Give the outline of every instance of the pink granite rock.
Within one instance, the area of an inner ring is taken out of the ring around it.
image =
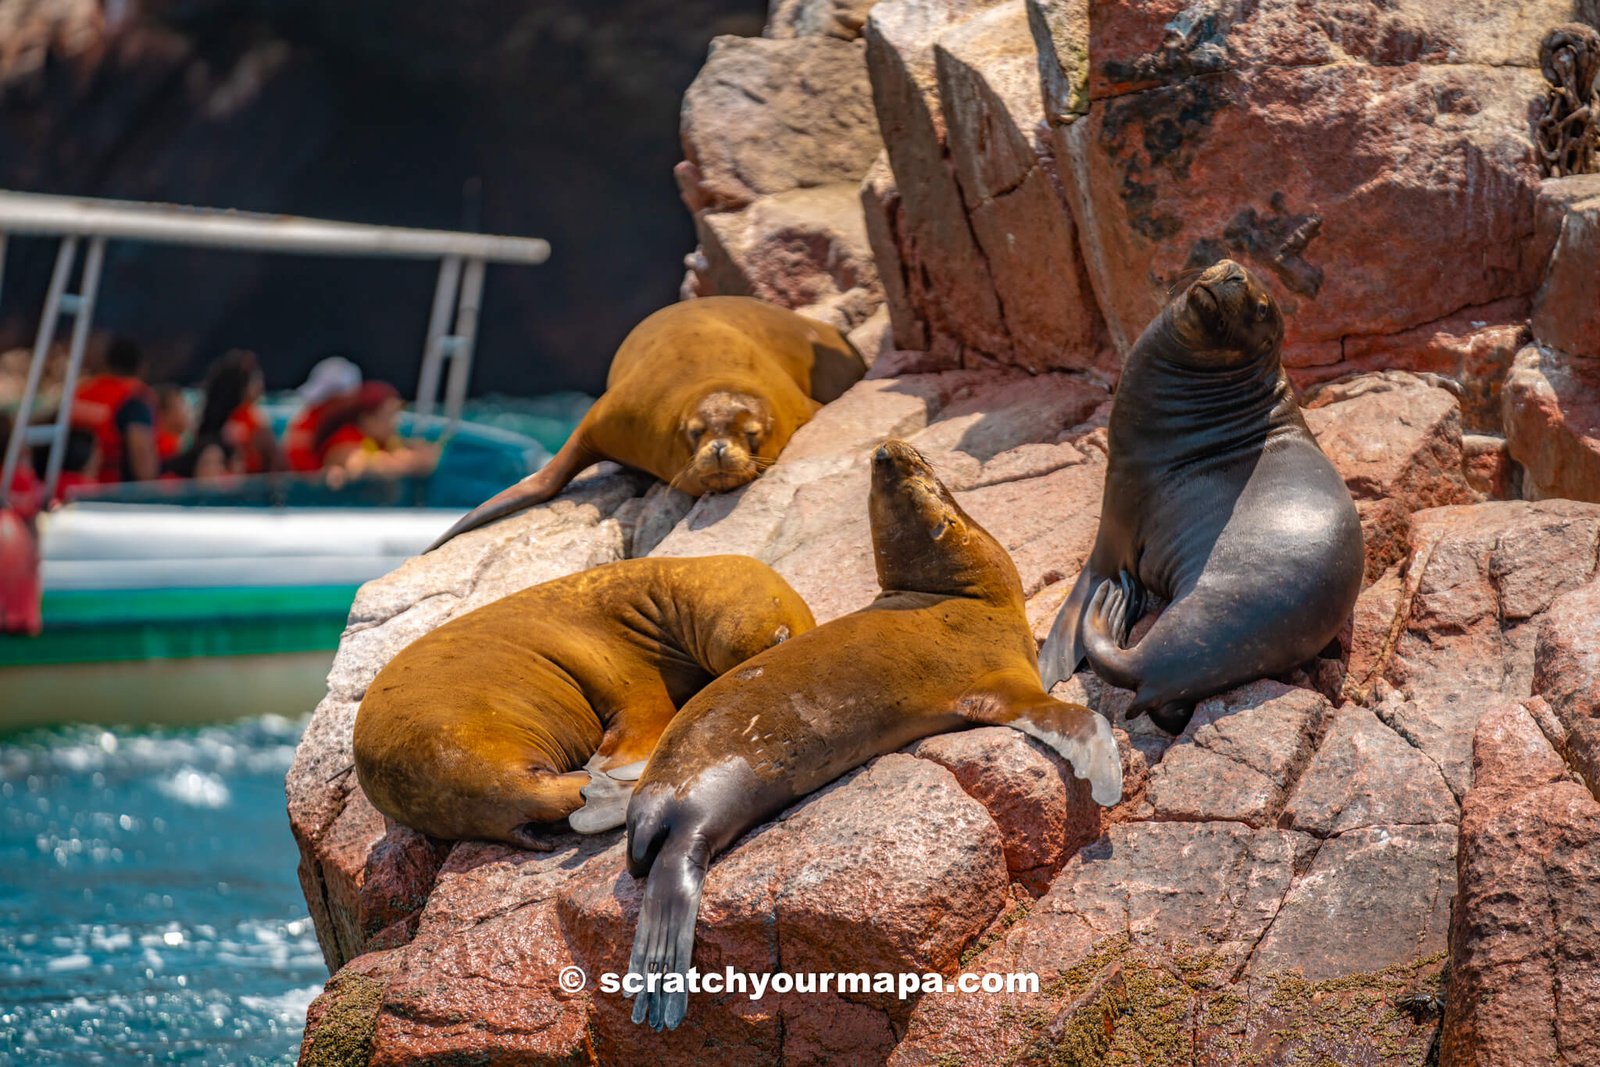
[[[692,212],[743,207],[761,196],[837,182],[859,182],[881,148],[861,50],[849,42],[827,37],[809,37],[781,40],[725,36],[714,39],[706,64],[684,96],[681,130],[688,166],[679,169],[679,186]]]
[[[813,186],[762,197],[740,210],[698,212],[696,219],[701,258],[693,269],[694,296],[729,295],[753,296],[849,331],[867,320],[884,302],[877,267],[868,244],[856,182]]]
[[[1359,376],[1324,387],[1305,413],[1306,422],[1346,482],[1361,514],[1367,555],[1366,577],[1370,582],[1409,553],[1411,513],[1426,508],[1469,502],[1476,499],[1465,478],[1459,403],[1449,390],[1402,371]]]
[[[1236,7],[1169,0],[1137,6],[1098,0],[1090,5],[1089,113],[1056,129],[1057,152],[1076,185],[1087,260],[1115,342],[1125,349],[1149,320],[1167,286],[1185,269],[1229,255],[1259,269],[1288,313],[1288,348],[1297,363],[1340,363],[1340,339],[1354,331],[1391,335],[1470,308],[1532,293],[1545,265],[1532,246],[1536,182],[1526,107],[1543,89],[1533,64],[1547,23],[1536,13],[1492,14],[1487,3],[1464,10],[1423,2],[1390,9],[1347,4],[1311,20],[1290,0]],[[1258,152],[1271,143],[1277,163],[1264,175]],[[1403,234],[1405,239],[1373,246],[1374,231]],[[1539,7],[1570,17],[1572,4],[1553,2]],[[1417,270],[1418,262],[1454,264],[1446,271]],[[1483,210],[1460,210],[1469,199]]]
[[[1600,581],[1591,581],[1556,598],[1540,621],[1536,647],[1533,689],[1548,702],[1565,735],[1565,754],[1568,761],[1596,793],[1600,795]]]
[[[1535,1062],[1576,1066],[1600,1060],[1600,938],[1600,801],[1568,775],[1566,765],[1533,715],[1538,701],[1526,705],[1504,704],[1485,714],[1477,729],[1474,753],[1475,784],[1465,797],[1460,831],[1459,890],[1450,934],[1451,978],[1441,1041],[1441,1063],[1453,1067],[1507,1067]]]
[[[1048,148],[1038,137],[1040,122],[1039,67],[1024,0],[1008,0],[940,34],[934,50],[939,99],[947,132],[948,149],[974,236],[994,282],[999,309],[1010,341],[1009,351],[990,354],[1033,371],[1097,367],[1114,378],[1121,362],[1111,353],[1078,245],[1076,228]]]
[[[1505,429],[1510,454],[1523,468],[1525,493],[1535,499],[1561,497],[1600,503],[1600,360],[1572,358],[1556,350],[1537,345],[1524,348],[1518,354],[1503,389]]]
[[[1534,334],[1540,342],[1573,356],[1600,358],[1600,246],[1600,175],[1590,174],[1544,181],[1540,191],[1540,212],[1558,217],[1548,268],[1534,300],[1532,319]]]

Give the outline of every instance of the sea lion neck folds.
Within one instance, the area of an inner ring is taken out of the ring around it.
[[[682,975],[690,965],[701,889],[709,862],[742,835],[795,801],[876,757],[928,735],[974,725],[1005,725],[1036,737],[1065,757],[1101,805],[1118,802],[1122,786],[1121,758],[1107,721],[1084,708],[1052,699],[1041,689],[1020,578],[1002,546],[959,508],[923,458],[903,442],[890,441],[874,452],[870,508],[874,550],[884,591],[872,604],[761,653],[704,688],[667,728],[641,777],[627,814],[629,870],[648,879],[629,967],[636,974]],[[658,986],[637,996],[633,1018],[659,1028],[677,1026],[688,1006],[685,991]]]
[[[1109,455],[1099,528],[1093,549],[1040,654],[1041,681],[1053,686],[1086,659],[1101,677],[1136,692],[1128,716],[1149,712],[1158,725],[1175,733],[1184,729],[1195,701],[1255,678],[1282,673],[1308,660],[1332,639],[1352,610],[1364,567],[1361,528],[1347,488],[1308,430],[1280,361],[1283,319],[1262,283],[1239,265],[1223,260],[1171,300],[1127,355],[1108,427]],[[1137,646],[1122,647],[1153,595],[1169,604]]]

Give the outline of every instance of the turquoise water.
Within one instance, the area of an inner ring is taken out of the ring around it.
[[[29,732],[0,740],[0,1064],[293,1064],[308,1005],[327,976],[295,875],[297,853],[287,824],[283,780],[304,720],[269,716],[228,725],[184,730],[73,727]]]

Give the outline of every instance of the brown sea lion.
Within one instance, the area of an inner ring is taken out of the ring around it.
[[[642,775],[627,812],[629,870],[648,879],[628,969],[653,984],[637,995],[632,1018],[658,1029],[679,1024],[688,1004],[681,977],[690,966],[701,890],[709,862],[742,835],[798,799],[872,759],[929,735],[975,725],[1007,725],[1040,739],[1071,762],[1076,776],[1090,780],[1095,801],[1110,806],[1122,796],[1120,755],[1106,720],[1083,707],[1051,699],[1041,687],[1020,577],[1005,549],[965,514],[915,449],[891,440],[874,453],[870,511],[874,553],[882,594],[869,606],[767,651],[711,684],[687,704],[664,732]]]
[[[687,700],[713,679],[760,652],[814,627],[814,619],[801,597],[769,567],[744,555],[694,558],[625,560],[522,590],[450,621],[407,646],[375,677],[359,708],[354,729],[355,770],[363,790],[377,809],[409,827],[445,839],[482,838],[533,848],[544,847],[534,827],[566,818],[579,832],[598,832],[621,825],[632,787],[665,726]]]
[[[865,364],[853,346],[833,327],[750,297],[722,296],[684,301],[653,313],[630,332],[614,355],[605,390],[558,453],[538,472],[491,498],[458,521],[426,550],[431,551],[459,534],[552,498],[585,468],[606,459],[649,473],[692,496],[731,490],[751,481],[775,461],[792,436],[822,405],[838,397],[865,374]]]
[[[1364,556],[1360,521],[1345,483],[1308,430],[1280,360],[1284,321],[1268,290],[1242,266],[1223,259],[1172,299],[1137,341],[1125,362],[1109,423],[1109,455],[1097,541],[1039,656],[1046,688],[1073,672],[1085,657],[1100,677],[1136,693],[1129,717],[1148,711],[1157,725],[1174,734],[1185,729],[1196,701],[1250,680],[1289,671],[1328,645],[1349,617],[1360,589]],[[1133,648],[1121,647],[1146,606],[1147,593],[1169,602],[1149,631]]]

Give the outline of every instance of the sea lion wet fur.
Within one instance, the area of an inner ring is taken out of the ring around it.
[[[870,606],[817,627],[713,682],[685,706],[662,735],[628,808],[628,864],[634,876],[647,878],[629,971],[649,977],[685,973],[690,965],[701,890],[709,863],[743,834],[795,801],[872,759],[925,736],[976,725],[1007,725],[1038,738],[1070,761],[1077,776],[1090,780],[1095,801],[1108,806],[1120,800],[1123,768],[1107,721],[1083,707],[1051,699],[1040,686],[1020,576],[1003,547],[964,513],[915,449],[894,440],[875,451],[870,499],[872,541],[882,593]],[[632,1018],[658,1029],[676,1027],[687,1009],[687,993],[660,984],[637,995]]]
[[[1348,619],[1360,589],[1364,557],[1360,521],[1345,483],[1310,434],[1280,360],[1284,321],[1268,290],[1242,266],[1224,259],[1171,299],[1126,358],[1109,423],[1109,455],[1100,522],[1094,547],[1040,654],[1042,682],[1048,689],[1086,660],[1100,677],[1136,693],[1128,717],[1147,712],[1163,730],[1182,732],[1196,701],[1256,678],[1287,672],[1327,646]],[[1153,596],[1169,603],[1147,632],[1131,649],[1122,646]]]
[[[752,480],[776,460],[794,433],[823,405],[838,397],[865,374],[865,364],[850,342],[834,327],[749,297],[723,296],[684,301],[653,313],[632,330],[614,355],[605,392],[588,411],[568,441],[540,471],[496,495],[461,519],[427,549],[433,550],[460,534],[554,497],[584,469],[606,459],[649,473],[692,496],[731,490]]]
[[[637,775],[673,715],[707,683],[758,653],[812,628],[815,620],[800,596],[768,566],[745,556],[623,560],[523,590],[449,621],[406,647],[377,674],[360,705],[353,734],[357,780],[376,808],[397,821],[435,837],[491,839],[529,848],[544,848],[538,827],[569,818],[574,829],[593,833],[620,826]]]

